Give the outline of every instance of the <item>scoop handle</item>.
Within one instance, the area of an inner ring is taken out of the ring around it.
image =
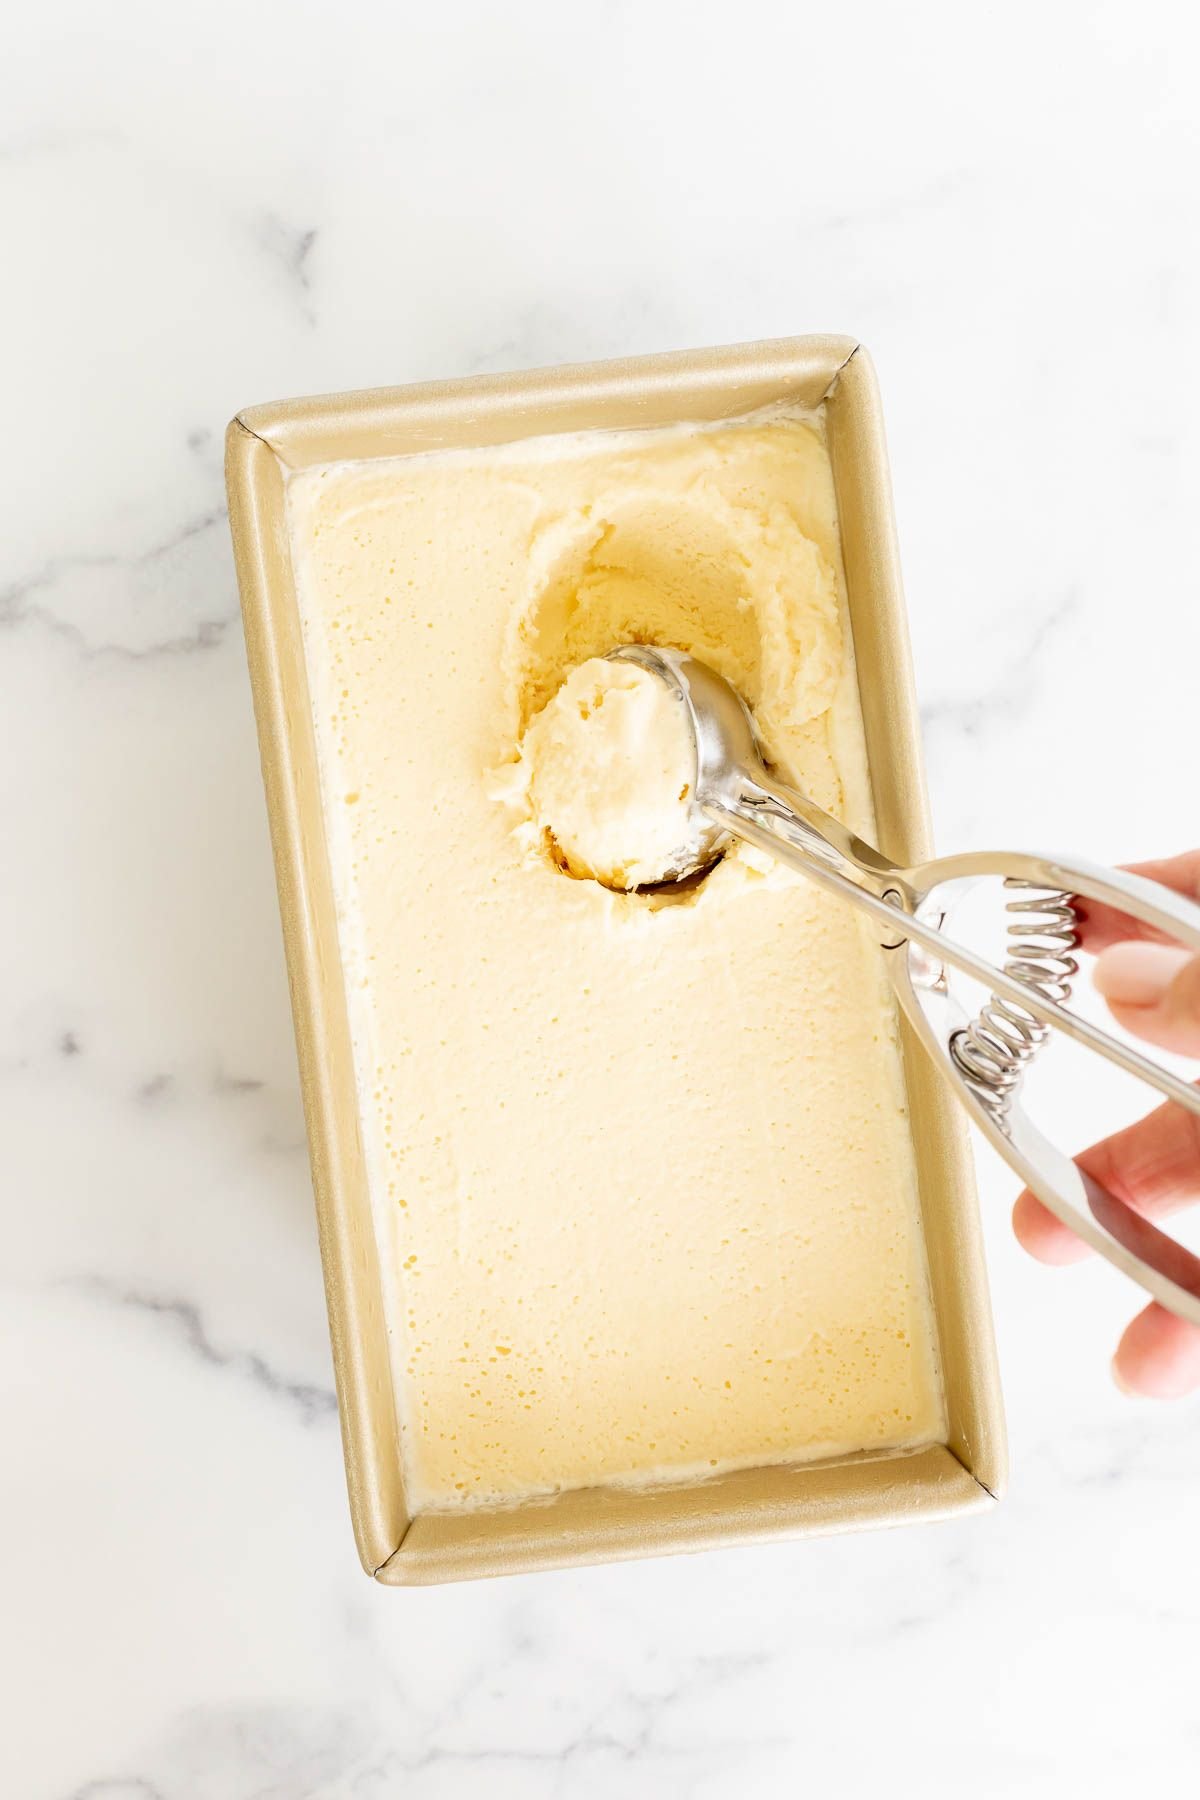
[[[881,942],[889,949],[908,938],[939,962],[965,973],[1200,1117],[1200,1090],[1168,1068],[1037,991],[942,932],[919,913],[941,884],[974,876],[1010,876],[1039,885],[1083,894],[1119,906],[1200,949],[1200,909],[1154,883],[1079,861],[1021,852],[981,852],[943,858],[908,870],[895,865],[804,798],[779,783],[748,776],[740,789],[705,807],[726,829],[762,848],[871,916],[881,928]]]
[[[1021,1104],[1019,1090],[1000,1098],[970,1078],[952,1054],[952,1044],[971,1022],[946,981],[946,966],[965,972],[1200,1116],[1200,1089],[967,950],[919,916],[919,908],[935,905],[939,886],[982,876],[1006,877],[1103,901],[1200,949],[1200,909],[1150,881],[1073,859],[1018,852],[981,852],[938,859],[908,871],[892,864],[799,794],[756,774],[707,810],[731,833],[752,842],[870,915],[879,926],[897,999],[928,1054],[970,1117],[1023,1182],[1063,1223],[1168,1309],[1200,1327],[1200,1259],[1084,1172],[1035,1126]]]

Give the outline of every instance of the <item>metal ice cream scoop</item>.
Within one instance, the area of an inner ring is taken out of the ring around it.
[[[897,865],[773,775],[765,765],[752,717],[736,691],[708,666],[679,651],[632,644],[610,653],[658,676],[685,710],[695,750],[694,839],[672,877],[681,880],[710,866],[732,837],[757,845],[875,920],[898,1001],[923,1045],[976,1124],[1024,1182],[1057,1217],[1170,1310],[1200,1326],[1200,1259],[1086,1174],[1040,1132],[1020,1103],[1023,1073],[1053,1027],[1200,1116],[1200,1089],[1064,1007],[1076,969],[1075,895],[1114,907],[1200,952],[1200,908],[1147,879],[1056,855],[1002,851],[942,857],[909,868]],[[948,907],[967,885],[985,877],[999,877],[1015,897],[1008,904],[1012,942],[1003,967],[997,967],[942,932]],[[972,1017],[950,989],[950,969],[986,983],[992,997],[979,1016]]]

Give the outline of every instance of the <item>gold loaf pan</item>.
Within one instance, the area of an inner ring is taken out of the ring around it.
[[[228,426],[226,465],[230,515],[277,875],[311,1160],[353,1527],[363,1566],[384,1584],[417,1584],[646,1556],[945,1516],[993,1504],[1005,1480],[1004,1429],[969,1149],[956,1107],[904,1027],[904,1058],[949,1424],[944,1445],[746,1470],[696,1483],[578,1490],[521,1505],[410,1516],[405,1503],[378,1256],[367,1186],[312,721],[285,515],[286,474],[315,464],[503,442],[555,433],[725,420],[780,401],[825,408],[876,821],[882,850],[904,864],[930,854],[926,796],[878,391],[868,355],[851,337],[808,337],[294,401],[249,408]]]

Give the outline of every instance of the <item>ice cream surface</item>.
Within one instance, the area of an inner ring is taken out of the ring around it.
[[[691,651],[731,680],[752,706],[768,756],[823,807],[870,836],[869,784],[840,570],[833,482],[819,418],[764,416],[720,426],[577,436],[318,467],[290,477],[288,507],[372,1196],[380,1231],[407,1492],[415,1509],[479,1504],[604,1482],[682,1479],[730,1468],[933,1441],[945,1428],[895,1020],[879,948],[854,912],[748,848],[736,848],[688,891],[616,892],[655,867],[687,803],[678,796],[692,764],[632,665],[595,663],[620,643],[651,642]]]

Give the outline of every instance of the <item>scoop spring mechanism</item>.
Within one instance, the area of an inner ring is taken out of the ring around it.
[[[1078,946],[1077,917],[1070,893],[1040,889],[1011,875],[1003,880],[1006,889],[1019,891],[1021,897],[1007,902],[1006,911],[1016,916],[1006,931],[1015,940],[1004,962],[1005,972],[1061,1005],[1069,1000],[1079,964],[1071,952]],[[994,994],[971,1024],[952,1038],[949,1050],[960,1069],[994,1105],[1001,1108],[1020,1083],[1026,1067],[1048,1039],[1051,1028],[1018,1002]]]

